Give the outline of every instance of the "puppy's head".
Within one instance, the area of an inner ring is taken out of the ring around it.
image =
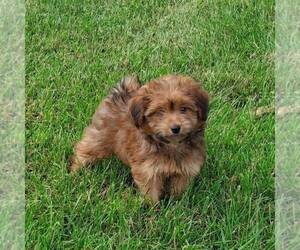
[[[167,76],[151,82],[145,85],[140,89],[135,97],[131,101],[129,105],[129,109],[134,125],[156,139],[164,143],[177,143],[182,141],[193,132],[204,128],[208,113],[208,96],[206,92],[200,88],[199,83],[189,77],[177,76]]]

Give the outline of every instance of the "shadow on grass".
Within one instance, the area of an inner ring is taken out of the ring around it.
[[[73,175],[68,173],[66,178],[72,183],[79,186],[78,188],[73,188],[73,195],[83,192],[93,187],[99,190],[99,194],[98,195],[101,200],[108,200],[117,195],[126,196],[127,192],[136,197],[141,197],[141,195],[133,180],[129,167],[123,164],[115,155],[111,157],[100,161],[94,165],[83,168]],[[217,174],[214,168],[210,166],[214,166],[216,159],[210,157],[203,167],[200,173],[193,181],[185,192],[184,192],[180,198],[170,197],[166,194],[158,204],[154,204],[144,199],[140,208],[142,214],[150,210],[154,210],[158,212],[180,204],[184,204],[188,207],[193,207],[195,204],[195,200],[203,200],[210,193],[216,191],[215,189],[220,188],[220,180],[215,184]],[[112,191],[116,194],[110,194],[110,198],[108,198],[107,193]],[[69,154],[64,158],[69,159]],[[66,163],[66,172],[68,171]]]

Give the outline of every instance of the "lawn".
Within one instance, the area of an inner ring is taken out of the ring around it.
[[[274,101],[274,1],[270,0],[163,1],[27,0],[26,27],[26,234],[26,248],[31,249],[243,249],[274,249],[274,113],[269,113],[256,118],[253,113],[257,108],[271,106]],[[158,206],[146,205],[132,182],[129,170],[116,158],[107,159],[91,169],[85,169],[73,176],[68,175],[66,165],[74,144],[81,136],[83,128],[88,124],[96,107],[114,85],[125,75],[137,74],[143,82],[172,72],[189,75],[202,81],[211,98],[210,110],[206,133],[207,160],[203,170],[180,200],[165,200]]]

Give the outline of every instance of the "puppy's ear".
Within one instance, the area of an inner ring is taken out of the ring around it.
[[[193,99],[198,109],[199,115],[200,120],[205,121],[207,120],[209,109],[209,97],[207,93],[202,88],[201,90],[198,86],[194,88],[193,88],[189,94]]]
[[[144,124],[145,120],[144,114],[150,102],[150,101],[149,97],[141,95],[140,95],[132,98],[129,104],[129,111],[133,121],[136,127],[139,128]]]

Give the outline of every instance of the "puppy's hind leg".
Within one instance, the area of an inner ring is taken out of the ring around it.
[[[105,135],[105,131],[99,131],[95,126],[91,125],[85,129],[83,137],[76,145],[74,148],[74,154],[72,157],[71,162],[69,168],[70,172],[74,172],[81,168],[89,165],[95,163],[96,160],[108,157],[112,154],[112,150],[110,146],[112,144],[108,140],[107,136]]]

